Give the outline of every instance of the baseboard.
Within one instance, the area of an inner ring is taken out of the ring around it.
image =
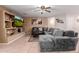
[[[12,40],[7,43],[0,43],[0,45],[7,45],[12,43],[25,35],[25,33],[23,33],[23,34]]]

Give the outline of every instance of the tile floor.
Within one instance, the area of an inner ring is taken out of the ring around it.
[[[8,45],[0,45],[0,52],[5,53],[26,53],[33,52],[31,53],[35,52],[39,52],[40,51],[39,48],[38,42],[28,42],[29,36],[25,36],[21,38]]]
[[[0,53],[39,53],[40,52],[39,43],[37,42],[28,42],[28,39],[31,37],[29,36],[25,36],[21,38],[8,45],[0,45]],[[78,46],[79,48],[79,44],[78,42],[76,51],[68,51],[69,52],[79,52]],[[58,51],[57,53],[59,53]],[[67,51],[66,51],[66,52],[67,52]]]

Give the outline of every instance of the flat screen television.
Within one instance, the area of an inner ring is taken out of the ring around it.
[[[23,25],[23,19],[17,16],[15,16],[13,24],[14,27],[22,27]]]

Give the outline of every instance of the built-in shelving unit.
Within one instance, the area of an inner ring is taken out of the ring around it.
[[[10,41],[14,41],[14,40],[19,38],[25,33],[20,32],[19,34],[16,26],[15,28],[14,26],[13,26],[15,14],[14,14],[11,12],[10,12],[7,10],[1,7],[0,8],[0,43],[9,43]]]
[[[13,35],[15,33],[15,29],[17,28],[13,27],[12,23],[14,22],[14,17],[15,15],[7,11],[4,11],[4,15],[5,23],[6,35],[7,37]]]

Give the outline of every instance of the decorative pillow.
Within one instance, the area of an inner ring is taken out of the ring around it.
[[[40,26],[39,31],[42,31],[42,28]]]
[[[54,36],[63,36],[63,30],[55,29],[53,33]]]
[[[74,37],[75,35],[74,31],[67,31],[66,30],[65,35],[70,37]]]
[[[44,26],[43,31],[47,31],[48,29],[49,28],[45,27]]]

